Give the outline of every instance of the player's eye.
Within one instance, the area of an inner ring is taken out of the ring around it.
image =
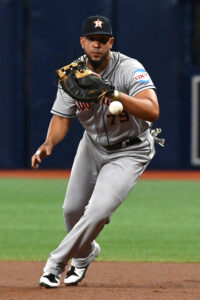
[[[108,36],[105,36],[101,37],[98,39],[100,43],[105,44],[107,43],[110,37]]]
[[[91,41],[96,41],[103,44],[106,44],[110,38],[109,36],[97,36],[99,37],[88,36],[87,39]]]

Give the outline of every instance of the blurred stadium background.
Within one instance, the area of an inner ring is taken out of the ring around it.
[[[199,119],[200,111],[199,81],[200,67],[200,2],[188,0],[142,0],[138,1],[122,0],[103,0],[99,1],[85,0],[0,0],[0,30],[1,38],[0,57],[1,61],[0,80],[0,98],[1,104],[0,117],[1,121],[0,132],[0,169],[17,169],[30,168],[30,159],[32,155],[45,138],[48,124],[51,117],[49,112],[56,95],[56,79],[55,70],[61,66],[69,63],[76,57],[82,54],[82,50],[79,45],[83,20],[90,15],[99,14],[109,17],[112,21],[115,39],[114,49],[141,61],[149,72],[157,88],[161,111],[160,119],[153,125],[163,129],[163,135],[166,139],[166,148],[157,147],[157,156],[152,162],[149,169],[181,169],[199,169],[200,161],[200,123]],[[72,127],[68,136],[56,149],[52,157],[45,161],[41,168],[58,169],[71,168],[77,145],[83,131],[78,121],[74,120]]]

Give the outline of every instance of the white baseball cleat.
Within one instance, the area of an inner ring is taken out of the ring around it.
[[[40,278],[39,284],[41,285],[39,286],[42,286],[46,288],[57,288],[60,284],[60,276],[57,276],[51,273],[44,273]]]
[[[76,285],[85,277],[85,274],[89,265],[88,266],[83,268],[79,268],[72,266],[70,268],[66,275],[65,279],[64,280],[65,285],[71,286]]]
[[[89,266],[89,263],[87,266],[80,268],[76,267],[72,265],[68,271],[64,280],[65,285],[68,286],[73,286],[78,284],[85,276],[87,270]],[[95,241],[95,247],[92,254],[93,256],[91,262],[97,257],[100,252],[100,247]]]

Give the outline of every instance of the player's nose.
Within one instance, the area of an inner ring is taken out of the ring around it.
[[[100,48],[100,42],[96,40],[93,42],[93,47],[98,48]]]

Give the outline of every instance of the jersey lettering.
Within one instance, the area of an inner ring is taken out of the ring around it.
[[[128,121],[130,117],[128,113],[124,110],[119,116],[120,118],[120,123],[123,123]]]
[[[130,118],[129,114],[125,111],[124,111],[119,115],[117,116],[112,114],[108,114],[106,115],[107,117],[110,121],[110,125],[115,125],[117,120],[117,118],[120,122],[121,123],[127,122]]]
[[[110,121],[110,125],[114,125],[115,124],[116,116],[117,115],[110,114],[105,115],[107,116],[107,117]]]
[[[78,109],[78,110],[82,111],[87,109],[91,109],[91,105],[89,103],[85,102],[77,102],[76,100],[76,105]]]
[[[104,97],[104,99],[102,101],[103,104],[107,106],[109,106],[111,102],[111,99],[107,98],[109,97]]]

